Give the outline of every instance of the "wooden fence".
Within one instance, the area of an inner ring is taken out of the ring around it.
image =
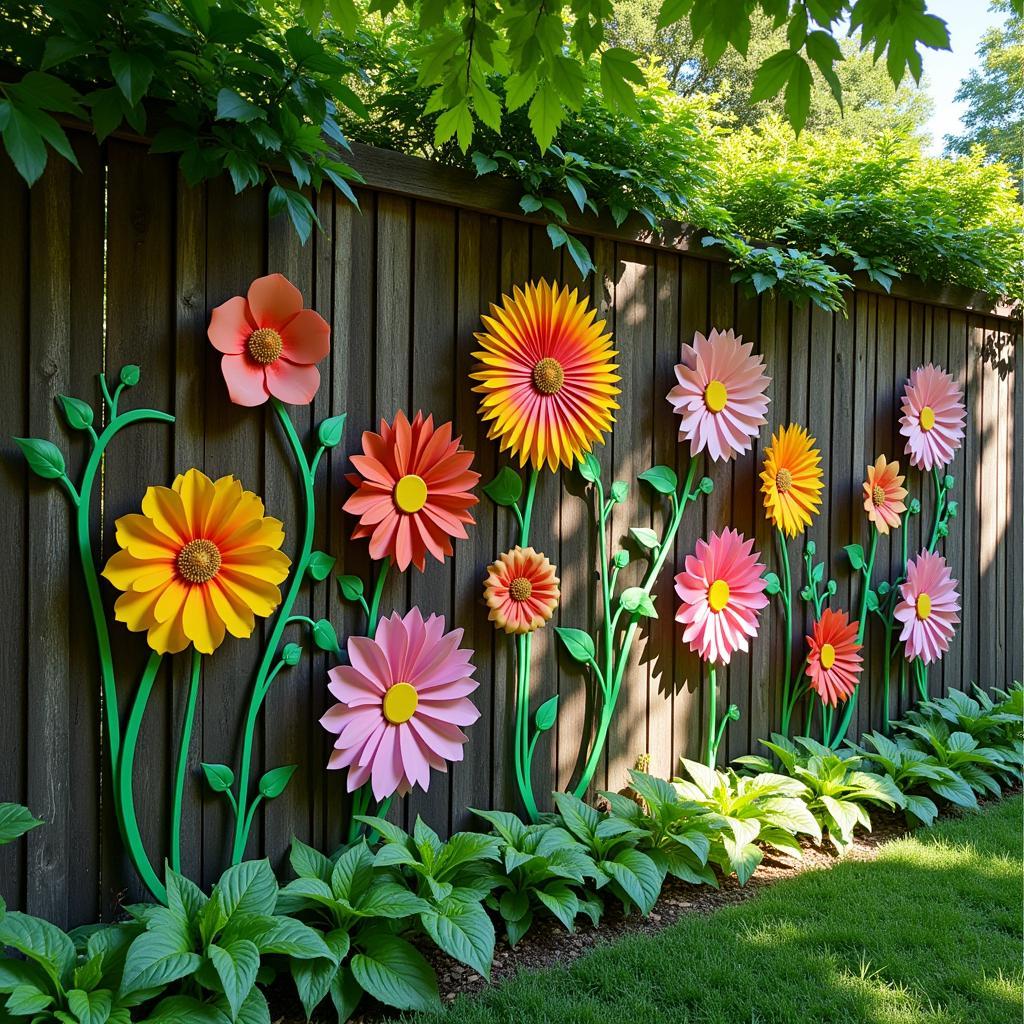
[[[332,349],[314,405],[295,411],[302,431],[332,412],[348,412],[346,437],[318,478],[319,546],[338,556],[338,570],[368,575],[367,544],[348,540],[354,522],[342,512],[347,462],[363,431],[401,408],[454,420],[486,481],[501,463],[481,427],[467,380],[480,313],[514,285],[542,276],[580,285],[614,329],[622,370],[622,413],[612,439],[598,454],[610,473],[625,480],[653,464],[684,461],[667,401],[681,342],[716,325],[755,340],[772,376],[770,425],[805,422],[822,447],[828,500],[810,531],[848,609],[858,596],[840,549],[868,537],[859,494],[866,464],[878,453],[902,457],[897,406],[908,371],[931,359],[949,368],[966,390],[969,432],[953,466],[960,509],[944,547],[963,595],[963,625],[931,684],[936,694],[952,686],[1001,685],[1024,674],[1024,541],[1024,391],[1017,379],[1021,323],[964,308],[969,298],[901,283],[896,297],[865,288],[850,295],[848,318],[743,294],[731,283],[729,266],[677,236],[663,243],[598,224],[584,225],[598,273],[582,282],[567,256],[552,251],[542,227],[510,212],[509,190],[373,150],[357,154],[370,186],[360,192],[361,213],[327,189],[313,201],[325,231],[302,248],[282,220],[269,221],[261,194],[234,195],[223,180],[195,190],[184,185],[171,159],[150,157],[138,142],[112,139],[102,150],[83,135],[74,139],[82,173],[55,160],[31,192],[0,157],[0,342],[3,532],[0,567],[5,633],[0,659],[0,800],[24,801],[48,824],[0,852],[0,892],[9,904],[69,924],[95,919],[141,891],[123,857],[107,792],[101,697],[92,636],[63,493],[30,476],[10,437],[29,434],[57,440],[77,473],[82,445],[61,429],[53,400],[61,393],[96,399],[95,373],[137,361],[144,376],[125,401],[173,411],[176,424],[133,427],[108,456],[98,543],[110,553],[114,518],[137,508],[145,488],[195,464],[211,475],[234,473],[297,533],[299,501],[280,433],[267,412],[231,406],[205,333],[210,309],[267,272],[283,271],[332,325]],[[485,566],[512,542],[509,517],[484,499],[476,510],[477,525],[447,563],[392,579],[383,607],[418,605],[464,627],[478,666],[480,721],[471,729],[466,761],[396,806],[396,819],[411,823],[419,813],[442,831],[471,823],[468,807],[512,807],[510,646],[488,623],[480,592]],[[260,812],[249,853],[279,860],[292,834],[325,849],[337,843],[346,802],[341,777],[324,771],[330,741],[316,721],[327,705],[326,656],[316,654],[282,677],[270,694],[258,739],[257,765],[299,764],[287,793]],[[681,647],[669,572],[657,590],[657,619],[628,678],[599,786],[621,787],[638,753],[650,752],[652,771],[668,777],[682,755],[698,755],[704,718],[698,663]],[[561,625],[586,626],[594,620],[593,534],[577,476],[543,477],[534,522],[535,543],[558,564],[562,581]],[[162,860],[178,727],[184,711],[187,659],[178,658],[163,678],[144,727],[136,784],[143,830],[156,864]],[[576,768],[587,700],[584,676],[558,652],[549,628],[535,638],[534,707],[555,692],[562,698],[558,725],[539,746],[536,791],[567,785]],[[191,760],[233,763],[259,643],[228,640],[206,668]],[[723,696],[743,710],[726,738],[729,757],[752,750],[778,719],[781,616],[765,616],[760,637],[726,672]],[[756,488],[767,429],[751,457],[710,469],[715,492],[688,512],[676,546],[677,562],[706,531],[734,524],[768,554],[773,547]],[[184,869],[208,885],[226,862],[229,834],[225,803],[204,788],[196,770],[186,791]],[[295,610],[333,619],[343,636],[359,624],[327,580]],[[139,638],[113,626],[123,703],[146,654]],[[878,644],[869,658],[856,724],[863,731],[880,722]],[[634,485],[613,526],[658,525],[664,512]],[[924,487],[924,514],[911,525],[913,551],[931,514],[931,491]],[[897,545],[883,539],[878,554],[883,575],[898,556]]]

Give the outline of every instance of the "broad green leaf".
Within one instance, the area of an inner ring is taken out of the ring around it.
[[[255,944],[261,954],[275,954],[301,959],[332,958],[332,952],[325,944],[320,932],[294,918],[281,915],[259,914],[245,914],[233,919],[224,934],[231,935],[233,939],[246,938]]]
[[[293,837],[289,855],[289,862],[296,875],[301,878],[316,878],[329,883],[333,866],[330,861],[324,854]]]
[[[864,555],[863,548],[858,544],[853,544],[843,547],[852,568],[859,571],[864,565]]]
[[[674,470],[667,466],[659,465],[651,468],[638,475],[638,479],[647,483],[656,491],[663,494],[674,494],[678,488],[678,479]]]
[[[412,945],[396,936],[377,933],[365,940],[361,950],[350,959],[350,968],[355,979],[365,991],[384,1004],[404,1010],[430,1011],[439,1009],[441,1005],[434,972],[430,965]]]
[[[137,105],[147,92],[155,71],[155,67],[152,61],[146,54],[139,52],[128,52],[116,48],[109,55],[109,66],[114,79],[128,103],[133,107]]]
[[[596,457],[591,452],[587,452],[583,459],[579,463],[579,472],[583,479],[589,482],[593,483],[600,479],[601,475],[601,469],[600,464]]]
[[[177,930],[162,928],[144,933],[134,940],[128,951],[121,980],[120,992],[121,996],[162,988],[172,982],[192,975],[202,963],[202,958],[192,950],[182,918],[182,927]]]
[[[0,949],[9,946],[40,965],[54,982],[60,983],[71,971],[75,960],[75,951],[73,942],[62,930],[47,921],[18,912],[10,912],[0,916]]]
[[[276,879],[268,860],[246,861],[226,870],[214,888],[225,917],[229,919],[235,914],[272,914],[277,892]]]
[[[9,843],[42,824],[43,820],[35,818],[27,808],[17,803],[0,803],[0,845]]]
[[[619,598],[620,605],[628,612],[650,618],[658,618],[651,596],[641,587],[632,587],[623,591]]]
[[[595,657],[596,649],[592,636],[579,628],[560,627],[554,627],[557,636],[570,656],[576,661],[583,664],[588,664]]]
[[[260,952],[254,943],[246,939],[238,939],[222,947],[212,943],[207,949],[207,954],[221,982],[225,996],[231,1008],[232,1018],[237,1017],[255,982],[260,963]]]
[[[217,120],[228,120],[245,123],[257,119],[265,118],[265,113],[258,107],[246,100],[232,89],[225,87],[220,89],[217,95],[216,116]]]
[[[489,979],[495,940],[494,926],[483,907],[479,903],[465,904],[450,899],[444,907],[423,912],[419,918],[425,930],[436,945],[450,956],[471,968],[484,977]]]
[[[528,115],[531,129],[542,153],[546,152],[553,140],[558,127],[563,119],[564,111],[556,90],[550,80],[543,80],[530,103]]]
[[[543,703],[537,711],[534,718],[536,729],[540,732],[548,731],[554,726],[557,716],[559,696],[557,694]]]
[[[333,448],[339,444],[343,435],[347,414],[341,414],[324,419],[318,427],[318,442],[325,448]]]
[[[235,779],[233,770],[225,764],[202,763],[201,767],[208,784],[214,792],[226,792],[233,786]]]
[[[363,582],[359,577],[352,575],[338,575],[337,580],[338,586],[343,599],[350,602],[358,602],[364,593],[364,586]]]
[[[318,648],[332,654],[340,654],[340,645],[333,625],[328,619],[319,619],[312,628],[313,638]]]
[[[14,439],[22,451],[31,470],[37,475],[45,479],[57,479],[65,475],[65,464],[63,456],[59,449],[52,443],[44,439],[15,437]]]
[[[331,572],[336,562],[336,558],[322,551],[313,551],[308,564],[308,571],[310,576],[318,582],[324,580]]]
[[[29,186],[34,185],[42,175],[47,162],[47,152],[43,137],[27,110],[13,103],[6,101],[0,101],[0,123],[2,123],[2,135],[5,148],[19,174]]]
[[[74,430],[85,430],[93,424],[94,412],[91,406],[83,400],[68,396],[58,396],[65,419]]]
[[[630,535],[637,544],[645,550],[652,551],[658,547],[659,543],[659,539],[657,533],[653,530],[649,528],[639,527],[632,527],[629,531]]]
[[[258,785],[259,793],[268,799],[275,798],[283,792],[296,770],[297,765],[286,765],[269,770],[261,778]]]
[[[520,500],[523,486],[521,476],[508,466],[504,466],[494,478],[483,487],[484,493],[488,495],[495,504],[502,506],[513,506]]]

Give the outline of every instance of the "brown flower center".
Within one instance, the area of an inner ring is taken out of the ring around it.
[[[176,559],[176,567],[179,577],[191,584],[204,584],[213,579],[221,568],[222,558],[218,547],[209,539],[196,539],[186,544],[179,552]]]
[[[531,597],[533,588],[530,580],[524,577],[517,577],[510,582],[509,587],[509,594],[512,600],[519,602],[525,601]]]
[[[793,479],[791,471],[786,468],[782,468],[777,471],[775,479],[776,490],[782,495],[789,491],[793,483]]]
[[[250,358],[255,362],[262,365],[268,365],[276,361],[281,354],[283,346],[283,341],[280,334],[272,328],[259,328],[251,333],[247,341],[247,351]]]
[[[879,485],[875,485],[872,491],[872,502],[874,506],[879,507],[884,504],[886,495],[884,489]]]
[[[532,381],[537,390],[546,395],[553,395],[559,392],[564,383],[564,369],[558,361],[550,357],[544,357],[534,366],[532,374]]]

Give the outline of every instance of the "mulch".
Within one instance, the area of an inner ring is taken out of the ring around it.
[[[610,899],[599,926],[579,925],[575,933],[567,933],[554,918],[542,917],[513,949],[503,937],[500,923],[490,982],[427,943],[420,949],[436,970],[443,1003],[451,1003],[459,994],[475,994],[524,970],[532,971],[570,963],[596,947],[632,935],[654,935],[690,914],[708,914],[751,898],[764,888],[805,871],[828,869],[840,860],[871,861],[877,856],[880,846],[912,831],[901,814],[872,812],[872,831],[857,830],[854,842],[841,859],[827,842],[820,846],[808,841],[802,842],[803,856],[799,860],[767,850],[762,862],[745,886],[740,886],[735,876],[718,874],[719,888],[696,886],[668,877],[653,911],[647,917],[623,912],[617,900]],[[302,1024],[306,1020],[289,978],[270,989],[274,1024]],[[351,1018],[352,1024],[374,1024],[394,1018],[396,1012],[365,997],[359,1013]],[[941,817],[960,817],[963,812],[950,805]],[[326,1015],[313,1020],[326,1022],[334,1018]],[[1004,791],[1003,799],[1021,791]],[[979,806],[992,802],[979,799]]]

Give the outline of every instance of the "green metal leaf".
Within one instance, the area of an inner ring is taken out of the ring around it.
[[[773,572],[767,572],[763,575],[766,582],[766,592],[770,597],[780,593],[781,587],[779,577]]]
[[[535,715],[535,725],[539,733],[550,730],[554,725],[557,718],[558,703],[559,699],[557,694],[540,705]]]
[[[521,476],[508,466],[504,466],[494,478],[483,487],[484,493],[488,495],[494,503],[500,506],[511,506],[516,504],[521,497],[523,486]]]
[[[851,544],[844,547],[844,550],[847,556],[851,566],[855,570],[860,570],[864,564],[864,555],[863,548],[858,544]]]
[[[638,475],[638,479],[646,482],[655,490],[663,494],[674,494],[678,487],[678,479],[674,470],[667,466],[657,465]]]
[[[37,475],[45,479],[58,479],[65,475],[65,463],[63,455],[53,443],[45,439],[33,438],[21,438],[15,437],[14,439],[21,449],[31,470]]]
[[[85,430],[92,425],[94,418],[94,412],[91,406],[83,400],[68,396],[62,395],[58,397],[65,419],[72,428],[78,430]]]
[[[283,647],[281,655],[281,659],[287,666],[294,666],[300,661],[302,653],[302,647],[298,643],[290,642]]]
[[[340,653],[340,646],[334,626],[326,619],[319,619],[313,627],[313,637],[316,644],[321,650],[335,654]]]
[[[339,590],[344,600],[351,602],[358,602],[363,595],[364,591],[364,586],[363,582],[359,577],[352,575],[338,575],[337,580]]]
[[[267,771],[261,778],[258,785],[259,792],[267,799],[275,798],[283,792],[296,770],[297,766],[293,764],[278,767]]]
[[[587,481],[593,483],[600,479],[601,471],[600,463],[592,453],[588,452],[579,463],[579,474]]]
[[[342,439],[347,413],[323,419],[318,428],[318,441],[324,448],[332,448],[338,445]]]
[[[569,627],[555,627],[556,634],[571,657],[576,661],[583,664],[589,663],[595,656],[596,648],[592,637],[583,630]]]
[[[640,587],[632,587],[623,591],[619,599],[619,603],[626,611],[650,618],[658,618],[651,596]]]
[[[134,387],[139,383],[141,374],[139,366],[134,364],[128,364],[121,368],[119,378],[121,383],[126,387]]]
[[[649,528],[637,527],[632,527],[629,531],[631,537],[645,550],[652,551],[658,547],[659,541],[657,533],[653,530]]]
[[[207,782],[214,792],[226,792],[233,786],[235,779],[233,770],[228,765],[213,763],[202,763],[201,767]]]
[[[623,503],[628,495],[629,487],[625,481],[614,481],[610,489],[611,500],[616,503]]]
[[[308,571],[310,576],[317,581],[322,581],[330,574],[336,562],[336,558],[322,551],[315,551],[311,554],[308,566]]]

